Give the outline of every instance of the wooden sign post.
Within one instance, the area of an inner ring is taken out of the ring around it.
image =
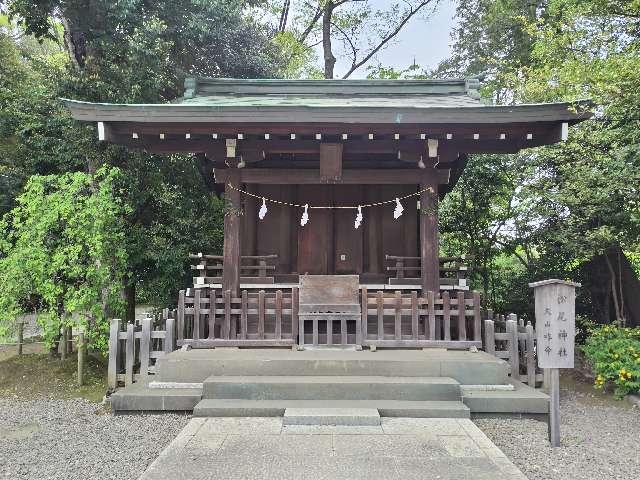
[[[559,404],[559,368],[574,368],[575,322],[575,288],[581,284],[555,279],[551,279],[528,284],[534,289],[538,367],[545,369],[549,369],[551,378],[549,417],[549,439],[553,447],[560,447]]]

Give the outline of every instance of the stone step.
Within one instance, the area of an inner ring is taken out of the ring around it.
[[[194,408],[193,413],[194,417],[272,417],[283,416],[287,408],[374,408],[378,410],[380,416],[386,417],[441,418],[470,418],[470,409],[460,401],[409,401],[387,400],[258,400],[236,399],[203,399]]]
[[[300,408],[290,407],[285,409],[283,420],[283,425],[329,425],[352,426],[375,426],[380,425],[380,416],[378,410],[374,408],[332,408],[328,407],[312,408]]]
[[[401,377],[379,376],[213,376],[204,381],[203,388],[203,399],[236,398],[258,400],[276,400],[280,399],[305,400],[406,400],[412,401],[434,400],[449,400],[453,401],[461,399],[460,386],[456,380],[446,377]]]
[[[532,388],[516,380],[509,379],[509,383],[513,385],[515,389],[509,390],[487,390],[477,389],[470,386],[462,388],[463,401],[471,410],[475,414],[548,414],[549,408],[549,396],[540,390]]]
[[[197,403],[201,401],[202,388],[151,388],[143,382],[139,382],[117,391],[110,396],[111,409],[115,412],[138,411],[191,411]]]
[[[507,382],[508,365],[505,361],[482,352],[442,350],[381,350],[376,351],[318,350],[295,351],[282,349],[194,349],[187,351],[175,351],[158,359],[156,365],[157,380],[164,382],[202,382],[210,376],[283,376],[287,375],[298,376],[315,375],[326,376],[386,376],[421,377],[452,377],[462,384],[503,384]]]

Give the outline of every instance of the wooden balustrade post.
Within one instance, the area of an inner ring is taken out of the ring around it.
[[[148,374],[150,355],[150,348],[152,324],[152,318],[148,317],[142,319],[142,327],[140,341],[140,373],[141,377],[146,377]]]
[[[489,355],[495,356],[495,328],[494,321],[490,319],[484,320],[485,328],[485,349],[486,353],[491,354]]]
[[[526,338],[526,349],[527,371],[528,384],[531,388],[535,388],[536,384],[536,367],[534,351],[534,345],[535,333],[532,325],[530,321],[526,325],[527,340]]]
[[[258,271],[258,276],[262,278],[265,278],[267,275],[266,271],[266,267],[267,265],[265,260],[259,260],[258,265],[263,268],[260,268]]]
[[[67,328],[64,324],[62,327],[62,336],[60,350],[61,360],[66,360],[67,354],[68,343],[69,341],[68,334],[68,330]]]
[[[482,341],[482,328],[481,311],[480,307],[481,307],[480,293],[474,290],[473,295],[473,301],[474,323],[474,341]]]
[[[304,343],[302,338],[298,338],[299,334],[299,292],[298,287],[292,287],[291,312],[292,339],[297,346]]]
[[[24,333],[24,321],[18,321],[17,326],[17,353],[18,355],[22,355],[23,351]]]
[[[164,346],[163,344],[165,354],[171,353],[174,349],[175,335],[175,318],[167,318],[165,323],[166,327],[165,333]]]
[[[133,323],[128,323],[126,333],[126,341],[125,350],[126,354],[125,361],[125,386],[130,386],[134,381],[134,375],[133,371],[134,363],[135,346],[134,325]]]
[[[364,342],[368,337],[368,291],[366,287],[360,289],[361,295],[361,318],[359,324],[356,329],[356,345],[362,347]]]
[[[397,259],[396,262],[396,279],[400,279],[404,278],[404,261],[401,259]]]
[[[196,288],[194,292],[193,307],[193,320],[192,337],[194,346],[199,342],[201,337],[200,332],[201,321],[200,317],[201,297],[201,290]]]
[[[515,314],[510,314],[506,324],[506,330],[509,335],[508,347],[509,349],[509,362],[511,366],[511,374],[512,378],[519,381],[519,358],[518,345],[519,347],[518,335],[517,322],[515,318]]]
[[[85,336],[83,331],[78,332],[77,345],[77,382],[79,386],[83,386],[84,384],[85,358],[86,360],[86,349]]]
[[[177,335],[178,345],[181,345],[181,341],[183,341],[185,332],[185,290],[180,290],[179,293],[178,305],[177,314]]]
[[[117,386],[118,358],[119,353],[118,351],[119,339],[120,319],[112,319],[110,323],[109,348],[108,367],[108,388],[111,390],[115,390]]]

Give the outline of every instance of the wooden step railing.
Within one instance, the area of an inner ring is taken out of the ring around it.
[[[277,267],[273,264],[277,259],[279,255],[263,255],[241,256],[241,263],[240,270],[242,283],[274,283],[274,276],[267,273],[274,273]],[[191,269],[198,271],[198,276],[193,278],[194,285],[216,284],[222,282],[223,261],[223,257],[218,255],[207,255],[200,253],[196,254],[190,254],[189,258],[193,260],[198,260],[197,264],[191,265]]]
[[[532,387],[543,380],[543,374],[537,371],[536,354],[536,334],[533,326],[530,321],[525,324],[523,319],[518,319],[516,314],[502,315],[495,315],[489,310],[486,315],[488,318],[484,320],[484,344],[486,352],[497,357],[505,360],[510,364],[510,376]]]
[[[449,289],[468,290],[468,268],[465,264],[467,257],[461,256],[459,257],[440,257],[440,281],[441,289]],[[385,255],[385,260],[391,264],[386,267],[387,272],[394,272],[395,276],[390,279],[392,284],[413,283],[419,283],[421,272],[421,257]]]
[[[119,319],[111,319],[110,325],[108,372],[108,386],[112,391],[121,384],[128,386],[135,382],[146,379],[151,375],[155,375],[155,363],[157,359],[175,350],[175,310],[164,309],[159,315],[149,316],[133,323],[126,323]]]

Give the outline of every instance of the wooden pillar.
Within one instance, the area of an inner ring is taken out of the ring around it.
[[[437,184],[423,184],[419,186],[421,190],[420,199],[420,243],[421,265],[421,283],[423,292],[430,291],[439,292],[440,288],[439,255],[438,209],[438,191]]]
[[[225,205],[224,228],[223,267],[222,281],[223,291],[230,290],[234,296],[239,294],[240,278],[240,241],[241,219],[242,212],[240,188],[240,172],[234,169],[229,171],[228,181],[225,185]],[[231,185],[236,188],[230,188]]]

